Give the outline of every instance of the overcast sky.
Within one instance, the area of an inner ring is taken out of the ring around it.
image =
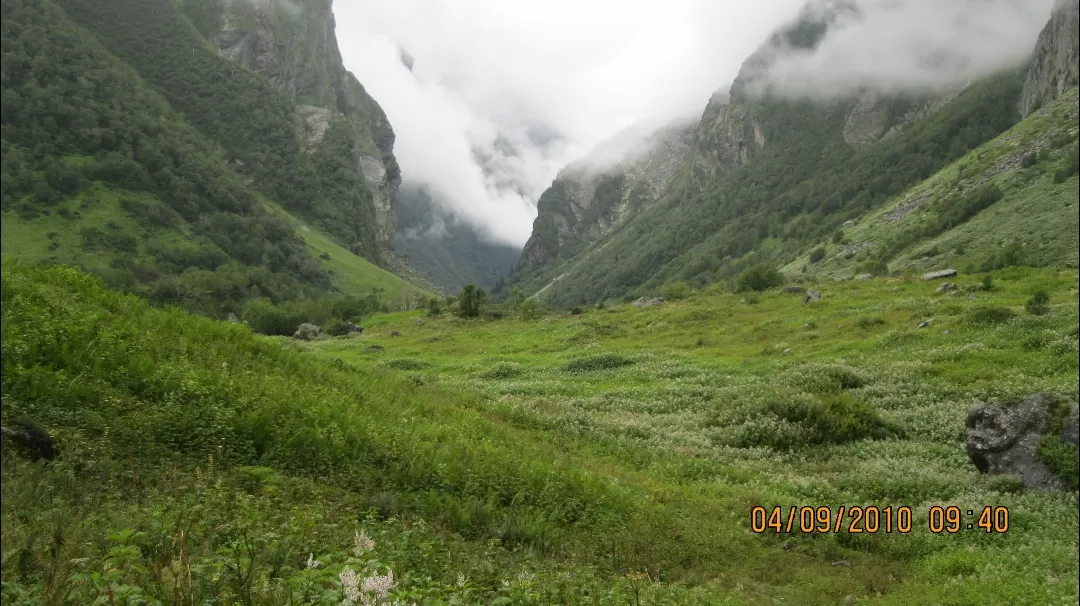
[[[477,225],[494,240],[521,246],[529,236],[537,199],[562,167],[618,132],[642,122],[657,123],[700,114],[713,91],[729,86],[744,59],[778,26],[791,20],[804,4],[802,0],[334,0],[337,34],[345,63],[386,111],[398,138],[394,147],[406,181],[425,183],[461,219]],[[876,75],[879,84],[906,86],[922,77],[904,57],[912,56],[917,66],[926,61],[912,50],[948,48],[975,42],[977,51],[965,54],[980,72],[1030,50],[1054,0],[859,0],[859,4],[900,7],[875,11],[867,29],[841,28],[817,54],[777,66],[799,93],[813,87],[804,74],[813,72],[834,88],[864,85]],[[989,11],[990,18],[978,19],[957,39],[955,21]],[[400,61],[402,48],[416,60],[411,71]],[[951,3],[964,8],[941,8]]]

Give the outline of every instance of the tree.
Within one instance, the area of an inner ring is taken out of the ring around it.
[[[750,291],[762,291],[783,284],[784,280],[784,276],[773,266],[766,263],[762,263],[746,269],[738,276],[737,283],[737,289],[739,292]]]
[[[1033,315],[1047,315],[1050,311],[1050,298],[1048,294],[1045,290],[1039,289],[1034,292],[1032,296],[1027,302],[1025,307],[1028,312]]]
[[[479,317],[487,301],[487,293],[481,288],[473,284],[466,284],[459,295],[458,300],[457,315],[464,318],[472,318]]]

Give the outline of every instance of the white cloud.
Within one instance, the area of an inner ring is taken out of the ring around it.
[[[521,246],[530,234],[536,200],[560,169],[612,135],[642,121],[654,123],[700,113],[714,90],[728,85],[744,60],[776,26],[792,17],[803,0],[759,0],[755,1],[677,0],[335,0],[338,42],[346,63],[384,108],[397,134],[395,149],[405,180],[427,184],[456,216],[478,227],[495,241]],[[415,61],[412,72],[401,61],[400,49],[406,49]],[[558,135],[539,138],[537,131]]]
[[[406,181],[427,185],[442,204],[497,242],[521,245],[529,237],[537,199],[560,169],[609,138],[637,124],[660,124],[680,117],[700,115],[712,92],[730,85],[744,60],[778,27],[793,20],[805,3],[799,0],[335,0],[337,35],[345,62],[385,109],[397,135],[396,152]],[[870,85],[883,90],[931,88],[975,77],[1027,56],[1054,0],[849,0],[860,6],[862,17],[833,28],[816,52],[786,57],[773,66],[771,81],[796,94],[832,94]],[[402,63],[401,49],[415,60],[412,72]]]
[[[815,52],[787,54],[771,66],[768,81],[781,92],[827,97],[868,87],[887,93],[897,91],[932,91],[964,84],[989,74],[1005,66],[1022,64],[1030,57],[1039,33],[1048,20],[1054,0],[847,0],[858,8],[856,13],[849,13],[833,26]]]

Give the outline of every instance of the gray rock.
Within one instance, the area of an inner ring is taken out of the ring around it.
[[[358,334],[363,332],[363,328],[351,322],[345,324],[346,334]]]
[[[927,320],[929,321],[924,321],[919,324],[917,328],[924,329],[930,326],[931,322],[931,321]]]
[[[921,280],[927,281],[945,278],[953,277],[957,275],[957,270],[953,269],[947,269],[926,273],[921,276]]]
[[[321,332],[320,326],[308,323],[302,323],[292,337],[302,340],[312,340],[319,336]]]
[[[966,298],[966,300],[977,300],[977,297],[974,295],[968,295],[964,298]]]
[[[954,283],[945,282],[938,287],[936,291],[939,294],[957,290],[958,286]]]
[[[820,301],[821,297],[821,292],[813,290],[807,290],[804,296],[804,304],[807,304],[811,302],[815,302]]]
[[[1022,399],[977,405],[969,413],[966,421],[967,433],[966,450],[972,462],[982,473],[995,475],[1002,474],[1014,474],[1019,476],[1025,487],[1036,490],[1056,490],[1064,488],[1062,482],[1038,456],[1038,446],[1040,439],[1051,429],[1053,408],[1058,399],[1048,393],[1040,393]],[[1060,436],[1064,439],[1076,440],[1077,406],[1073,404]]]
[[[943,334],[948,335],[952,334],[952,331],[950,330],[945,330],[943,333]]]
[[[1064,421],[1062,430],[1060,434],[1061,440],[1075,445],[1080,446],[1080,413],[1077,402],[1073,402]]]
[[[642,297],[632,303],[632,306],[638,308],[643,308],[655,306],[659,305],[664,303],[665,301],[662,297],[650,298]]]
[[[1059,97],[1071,87],[1076,85],[1080,76],[1077,65],[1080,58],[1080,0],[1058,0],[1049,21],[1039,36],[1023,89],[1019,106],[1021,115],[1026,116],[1045,104]]]
[[[873,278],[873,275],[869,273],[861,273],[855,276],[856,281],[857,280],[869,280]]]
[[[393,337],[397,337],[402,335],[402,333],[398,331],[394,330],[396,331],[391,331],[390,336]]]

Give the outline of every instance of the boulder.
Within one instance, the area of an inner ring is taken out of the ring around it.
[[[1039,456],[1039,442],[1054,426],[1054,411],[1058,404],[1058,398],[1046,393],[1040,393],[1025,398],[977,405],[969,413],[966,420],[967,434],[966,450],[973,464],[984,474],[1017,474],[1026,488],[1037,490],[1055,490],[1064,488],[1063,482]],[[1077,445],[1077,406],[1074,402],[1069,408],[1060,430],[1059,439]]]
[[[302,323],[292,337],[302,340],[312,340],[319,336],[321,332],[321,330],[319,326],[309,323]]]
[[[651,298],[642,297],[632,303],[632,306],[638,308],[643,308],[655,306],[660,305],[666,301],[661,297]]]
[[[809,302],[813,302],[820,301],[821,297],[821,292],[814,290],[807,290],[804,296],[804,304],[808,304]]]
[[[928,320],[920,323],[918,326],[919,329],[924,329],[930,326],[930,325],[932,321]]]
[[[395,337],[402,336],[402,333],[398,331],[394,330],[396,331],[391,331],[390,335],[391,337]]]
[[[926,273],[921,276],[921,280],[927,281],[944,278],[955,277],[957,274],[957,270],[953,269],[947,269]]]
[[[861,273],[855,276],[856,281],[857,280],[869,280],[873,278],[873,275],[869,273]]]
[[[952,291],[956,291],[958,287],[955,283],[945,282],[938,287],[936,291],[939,294],[941,294]]]

